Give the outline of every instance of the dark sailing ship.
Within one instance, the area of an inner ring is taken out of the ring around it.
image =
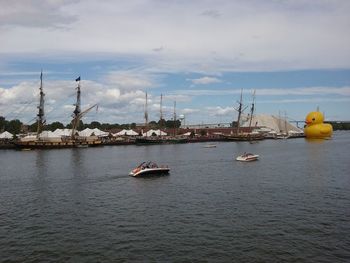
[[[238,107],[236,110],[238,113],[237,124],[236,128],[235,133],[229,135],[225,135],[225,139],[227,140],[234,141],[254,141],[266,139],[265,138],[262,134],[258,133],[253,133],[251,124],[255,108],[255,90],[253,95],[253,99],[250,111],[249,122],[248,132],[242,132],[240,123],[243,111],[248,107],[243,108],[242,95],[242,91],[241,89],[240,101],[238,101]]]
[[[76,80],[78,83],[77,90],[77,94],[75,106],[75,110],[73,112],[71,124],[72,124],[72,128],[70,136],[63,136],[52,140],[46,137],[41,137],[40,135],[43,131],[46,122],[45,118],[44,105],[44,99],[45,95],[43,91],[43,82],[42,78],[43,76],[41,71],[40,80],[40,99],[38,108],[37,121],[37,128],[36,137],[26,140],[23,138],[18,138],[14,143],[17,148],[24,149],[46,149],[67,148],[96,146],[101,145],[101,140],[94,138],[80,137],[77,131],[78,125],[82,117],[89,111],[98,105],[96,104],[81,112],[81,95],[80,82],[81,78],[79,76]]]
[[[173,115],[174,125],[174,132],[173,136],[163,135],[161,130],[159,135],[152,136],[140,136],[135,139],[135,143],[138,145],[160,144],[171,144],[184,143],[189,142],[187,138],[177,136],[176,131],[176,102],[174,102],[174,111]],[[145,126],[147,129],[148,125],[148,103],[147,92],[146,92],[145,113]],[[162,104],[162,100],[163,96],[161,94],[160,107],[160,119],[159,123],[161,124],[163,119]]]

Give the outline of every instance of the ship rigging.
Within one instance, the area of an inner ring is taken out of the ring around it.
[[[54,148],[62,148],[81,147],[94,146],[101,145],[102,142],[97,137],[87,138],[81,138],[75,135],[80,121],[83,116],[92,109],[98,105],[95,104],[83,111],[81,111],[81,88],[80,84],[81,78],[79,77],[75,80],[78,82],[76,99],[75,108],[72,116],[73,118],[71,122],[72,128],[70,136],[62,136],[51,138],[41,137],[46,120],[45,118],[44,103],[44,98],[45,94],[43,90],[43,75],[41,70],[40,81],[40,95],[37,118],[37,133],[34,138],[29,136],[29,138],[23,137],[14,142],[15,146],[19,148],[26,148],[30,149],[41,148],[45,149]]]

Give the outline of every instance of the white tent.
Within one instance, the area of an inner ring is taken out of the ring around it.
[[[54,142],[60,142],[61,140],[61,136],[59,136],[53,132],[49,131],[44,131],[40,133],[39,136],[40,139]]]
[[[95,128],[93,129],[93,133],[95,136],[102,137],[106,137],[110,134],[109,133],[98,129],[99,128]]]
[[[0,139],[12,139],[13,137],[14,136],[10,133],[6,131],[2,132],[4,133],[0,133]]]
[[[71,136],[72,130],[70,129],[56,129],[53,133],[55,137]]]
[[[137,136],[138,134],[138,133],[132,130],[128,130],[124,129],[119,132],[112,135],[115,136],[125,136],[123,135],[130,136]]]
[[[191,132],[188,132],[181,135],[185,136],[190,136],[191,134]]]
[[[58,137],[54,132],[48,131],[44,131],[40,133],[39,137],[41,138],[45,138],[50,137],[50,138],[54,137]]]
[[[90,135],[94,132],[93,129],[87,128],[83,130],[79,132],[78,131],[79,136],[86,137],[92,136]]]
[[[145,133],[143,133],[143,136],[145,136],[149,137],[155,134],[157,136],[165,136],[168,134],[164,132],[158,129],[159,130],[154,130],[152,129],[150,130]]]
[[[97,128],[92,129],[88,128],[85,129],[79,132],[79,136],[85,137],[96,136],[101,137],[105,137],[109,135],[109,133],[107,132],[102,131]]]

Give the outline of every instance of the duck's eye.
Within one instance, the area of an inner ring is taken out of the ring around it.
[[[313,121],[315,121],[315,118],[312,118]]]

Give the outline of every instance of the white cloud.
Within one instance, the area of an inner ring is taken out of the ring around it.
[[[236,112],[234,108],[232,107],[223,107],[218,106],[214,107],[207,107],[206,109],[211,116],[225,116],[232,115]]]
[[[305,88],[284,89],[261,89],[257,90],[257,95],[275,95],[273,96],[280,95],[301,95],[299,96],[308,95],[312,95],[316,96],[325,95],[335,95],[346,96],[350,96],[350,87],[303,87]]]
[[[186,115],[184,116],[195,113],[200,113],[200,109],[186,108],[185,108],[181,110],[180,113]]]
[[[140,64],[162,70],[202,72],[276,70],[323,68],[350,68],[350,35],[348,34],[350,5],[349,1],[330,1],[322,0],[311,3],[308,1],[224,1],[175,1],[171,2],[135,0],[127,1],[97,1],[93,0],[81,1],[46,1],[42,0],[10,1],[3,0],[1,4],[1,52],[8,54],[36,54],[57,55],[69,61],[77,57],[94,58],[102,54],[121,55],[139,59]]]
[[[311,95],[318,96],[327,95],[350,96],[350,87],[313,87],[291,88],[275,88],[257,89],[247,89],[243,90],[244,95],[245,94],[251,95],[254,90],[256,91],[256,96],[276,96],[297,95],[295,96]],[[233,95],[237,95],[241,93],[241,89],[229,89],[231,90],[223,89],[212,89],[214,90],[206,89],[199,89],[201,90],[193,89],[186,90],[177,90],[176,93],[189,96],[216,96]]]
[[[92,111],[85,116],[87,122],[95,119],[106,122],[143,122],[143,114],[145,102],[145,96],[144,85],[135,85],[128,89],[128,85],[117,85],[113,83],[102,83],[83,79],[81,83],[82,97],[82,108],[84,109],[96,103],[99,104],[99,113]],[[333,103],[340,102],[348,102],[350,98],[350,87],[303,87],[291,89],[257,89],[256,94],[258,104],[265,105],[270,104],[274,105],[295,103],[310,104],[329,102]],[[167,119],[172,117],[173,111],[173,101],[177,102],[176,113],[194,116],[198,119],[206,119],[216,117],[231,120],[236,113],[233,107],[217,106],[207,107],[203,105],[198,105],[193,108],[188,108],[188,104],[198,96],[225,96],[230,95],[234,98],[238,98],[241,89],[224,90],[179,90],[172,94],[164,95],[163,100],[163,113]],[[0,88],[0,113],[8,119],[18,118],[25,122],[32,121],[36,116],[39,97],[39,81],[32,82],[24,81],[9,88]],[[66,123],[70,121],[76,94],[76,81],[46,80],[44,84],[46,117],[48,122],[59,121]],[[151,119],[158,119],[160,108],[160,95],[155,96],[149,93],[149,113]],[[294,96],[289,98],[271,99],[271,96]],[[252,90],[244,90],[246,97],[252,95]]]
[[[269,104],[273,103],[274,104],[297,103],[311,103],[330,102],[350,102],[350,96],[348,99],[347,97],[341,98],[323,98],[318,97],[314,98],[309,98],[301,99],[303,98],[293,99],[289,99],[271,100],[263,100],[259,101],[259,104]]]
[[[163,102],[165,103],[172,104],[174,101],[179,102],[187,102],[191,101],[191,96],[180,94],[165,94],[167,95],[163,95]]]
[[[188,79],[194,84],[204,84],[202,85],[206,84],[219,83],[222,81],[219,79],[214,77],[210,77],[206,76],[204,77],[203,77],[196,79]]]
[[[216,10],[210,9],[212,10],[207,10],[201,13],[201,15],[206,16],[213,18],[217,18],[221,16],[220,12],[219,12]]]
[[[134,118],[138,119],[142,119],[143,106],[145,101],[145,93],[140,90],[122,90],[92,81],[81,81],[81,92],[82,110],[97,103],[101,111],[107,113],[114,113],[110,115],[100,116],[98,117],[105,121],[112,122],[116,120],[116,115],[121,121],[122,119],[126,122],[131,122]],[[36,117],[37,107],[39,99],[39,82],[23,82],[10,88],[0,88],[0,112],[8,119],[18,118],[26,123]],[[75,89],[76,83],[72,81],[44,81],[45,105],[45,111],[48,122],[59,121],[66,123],[70,121],[76,98]]]
[[[142,89],[153,88],[157,86],[157,84],[155,80],[155,77],[150,74],[139,73],[123,71],[112,71],[114,72],[109,72],[109,73],[106,77],[106,81],[111,85],[116,87],[122,90],[129,90]]]
[[[7,26],[11,27],[15,26],[28,27],[40,27],[38,28],[47,27],[61,27],[68,24],[73,23],[76,19],[76,17],[69,15],[63,10],[65,6],[73,2],[69,0],[53,0],[55,1],[37,0],[15,1],[0,0],[1,11],[0,14],[0,26]]]
[[[8,71],[4,71],[6,72],[0,72],[0,76],[33,76],[37,77],[38,75],[38,71],[10,71],[12,72]],[[48,71],[43,72],[46,74],[51,74],[54,72]],[[56,74],[58,73],[56,72],[55,72]]]
[[[196,107],[194,98],[198,96],[231,96],[237,99],[241,89],[210,89],[210,85],[221,81],[221,73],[237,71],[281,71],[288,70],[350,68],[350,18],[350,2],[339,0],[320,0],[311,2],[307,0],[263,1],[258,0],[178,1],[139,0],[121,1],[107,0],[103,1],[91,0],[78,1],[64,0],[40,0],[10,1],[0,0],[0,69],[0,75],[8,78],[0,80],[7,88],[0,88],[0,114],[30,118],[35,117],[38,98],[38,81],[31,81],[29,77],[23,81],[13,78],[38,75],[27,66],[32,63],[36,65],[40,63],[65,64],[69,73],[78,65],[84,68],[86,61],[100,63],[105,60],[109,66],[95,67],[96,81],[82,81],[82,99],[84,106],[100,103],[100,114],[96,117],[110,121],[142,121],[146,89],[150,97],[150,109],[156,110],[160,99],[150,95],[153,88],[168,89],[162,85],[162,73],[200,73],[205,77],[188,80],[197,85],[208,85],[206,89],[188,89],[176,90],[173,86],[164,99],[165,107],[171,108],[172,101],[183,102],[184,107]],[[274,101],[269,96],[294,96],[282,101],[320,100],[324,101],[347,100],[350,95],[350,87],[333,87],[321,86],[315,87],[257,89],[257,101]],[[69,81],[51,81],[44,81],[48,118],[66,122],[71,113],[76,83]],[[178,110],[200,116],[209,114],[202,104],[198,109],[184,108]],[[229,108],[210,108],[219,116],[230,114]],[[22,72],[14,72],[10,66],[24,60]],[[243,94],[251,96],[253,89],[245,89]],[[98,74],[106,68],[108,73],[105,77]]]

